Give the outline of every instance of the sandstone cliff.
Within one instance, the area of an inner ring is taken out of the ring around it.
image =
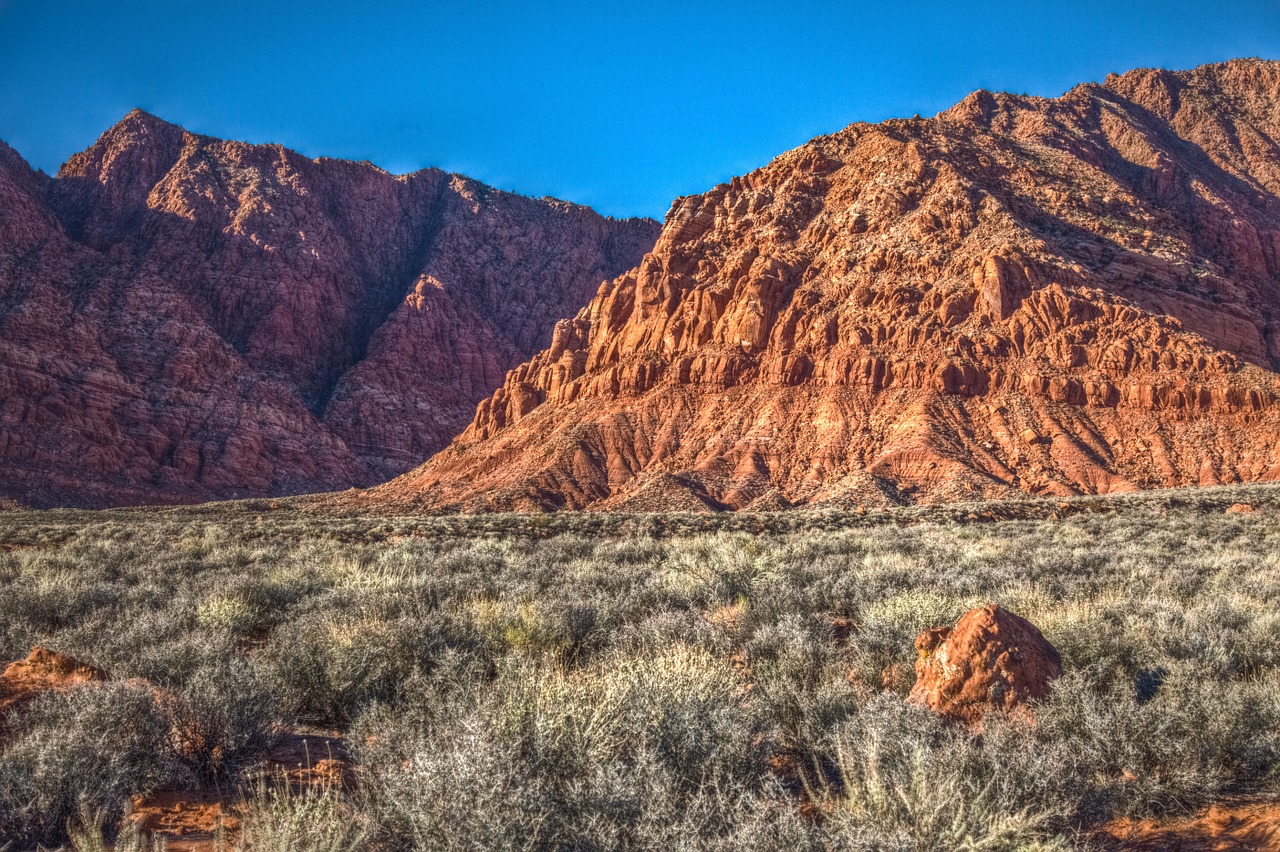
[[[304,157],[279,146],[242,144],[203,137],[136,110],[64,166],[55,179],[33,171],[16,153],[0,144],[0,495],[32,505],[115,505],[293,493],[373,484],[419,464],[466,426],[477,402],[499,386],[506,371],[548,344],[554,321],[579,309],[603,281],[634,265],[656,238],[657,224],[644,220],[615,221],[568,202],[518,197],[436,169],[397,177],[367,164]]]
[[[360,499],[405,502],[432,508],[731,508],[992,497],[1021,492],[1061,495],[1280,478],[1280,63],[1244,59],[1183,72],[1139,70],[1050,99],[978,92],[934,118],[851,125],[700,196],[676,199],[654,250],[637,267],[608,283],[577,316],[557,324],[550,346],[508,374],[502,387],[479,405],[470,428],[430,463]]]

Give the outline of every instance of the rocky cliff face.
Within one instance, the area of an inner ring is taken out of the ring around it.
[[[577,316],[557,324],[550,346],[508,374],[502,388],[480,404],[467,432],[430,463],[364,498],[418,503],[434,508],[731,508],[994,497],[1021,492],[1058,495],[1280,478],[1280,63],[1245,60],[1180,72],[1138,70],[1049,100],[978,92],[933,119],[857,124],[788,152],[760,170],[673,205],[655,249],[634,269],[609,282]]]
[[[367,164],[304,157],[278,146],[241,144],[202,137],[136,110],[64,166],[55,180],[35,172],[12,150],[0,144],[0,495],[34,505],[112,505],[291,493],[373,484],[419,464],[466,426],[477,402],[499,386],[506,371],[548,344],[555,320],[579,310],[603,281],[634,265],[656,238],[657,224],[644,220],[616,221],[564,202],[517,197],[435,169],[396,177]]]

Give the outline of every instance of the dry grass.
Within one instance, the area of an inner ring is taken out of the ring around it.
[[[1251,487],[954,507],[764,515],[393,517],[315,514],[296,504],[243,503],[154,511],[11,513],[0,515],[0,652],[14,659],[40,643],[101,665],[120,677],[144,677],[182,699],[186,727],[175,734],[171,712],[123,751],[62,748],[56,744],[96,741],[143,713],[118,686],[46,703],[19,724],[0,758],[0,829],[17,847],[63,842],[76,813],[100,814],[109,840],[127,796],[161,785],[233,780],[260,755],[280,722],[332,725],[346,729],[363,782],[353,791],[328,790],[316,798],[259,796],[252,821],[255,849],[1052,849],[1086,845],[1084,830],[1103,818],[1187,809],[1229,792],[1269,789],[1280,780],[1280,487]],[[1067,673],[1034,726],[993,723],[980,742],[906,705],[917,632],[991,600],[1033,619],[1062,653]],[[835,619],[855,625],[846,642],[834,640]],[[1223,514],[1239,501],[1259,507],[1253,514]]]

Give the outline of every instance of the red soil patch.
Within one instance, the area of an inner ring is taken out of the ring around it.
[[[233,813],[236,799],[232,794],[208,790],[198,791],[166,791],[135,799],[132,804],[132,812],[129,818],[152,837],[164,838],[168,852],[212,852],[218,847],[218,833],[220,828],[228,840],[239,831],[240,819]]]
[[[1149,850],[1178,850],[1182,852],[1218,852],[1222,850],[1242,850],[1246,852],[1280,849],[1280,801],[1265,801],[1238,799],[1215,804],[1191,817],[1159,820],[1117,820],[1104,827],[1099,838],[1109,849],[1142,852]]]
[[[352,786],[355,780],[354,772],[348,760],[348,754],[344,744],[336,731],[326,735],[294,732],[286,735],[269,753],[262,770],[267,777],[282,778],[301,787],[331,785]]]
[[[204,790],[163,791],[134,799],[131,819],[154,838],[163,838],[169,852],[214,852],[218,847],[218,829],[222,829],[225,841],[232,846],[240,829],[245,790]],[[292,732],[282,737],[260,766],[259,776],[266,779],[285,782],[298,789],[329,785],[352,786],[355,780],[354,772],[347,760],[347,752],[341,739],[333,732],[329,735]]]

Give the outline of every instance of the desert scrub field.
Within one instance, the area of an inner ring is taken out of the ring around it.
[[[709,849],[920,850],[1089,848],[1092,827],[1109,818],[1186,810],[1231,792],[1272,792],[1280,777],[1280,488],[1242,488],[931,509],[723,516],[563,516],[451,518],[324,516],[264,501],[180,510],[0,514],[0,651],[11,661],[41,644],[108,670],[113,680],[43,697],[5,721],[0,766],[0,833],[14,850],[72,842],[86,850],[114,837],[132,796],[156,790],[247,784],[238,848],[264,850],[545,850]],[[980,738],[909,704],[917,632],[994,601],[1034,622],[1062,654],[1064,674],[1034,723],[990,721]],[[301,726],[342,731],[355,768],[354,786],[295,789],[246,780],[276,736]],[[118,849],[147,849],[145,840],[126,830]],[[1237,501],[1258,507],[1246,515],[1222,511]]]

